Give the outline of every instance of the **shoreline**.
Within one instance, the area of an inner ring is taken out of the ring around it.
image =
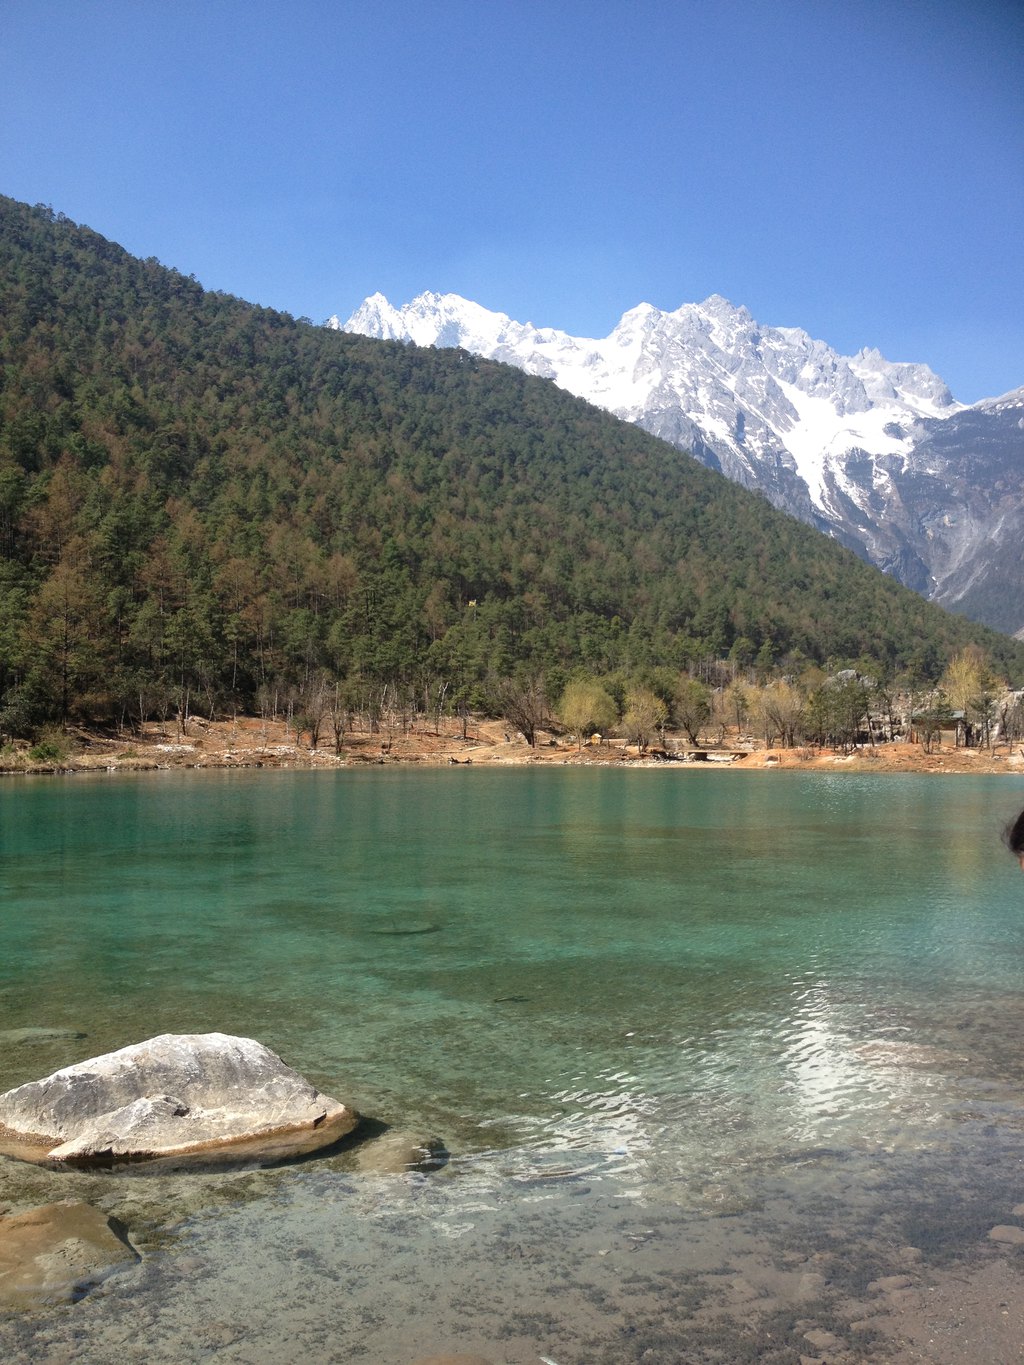
[[[742,735],[694,748],[679,733],[667,737],[669,759],[616,738],[582,746],[546,732],[533,749],[519,736],[512,736],[504,722],[483,720],[471,725],[467,737],[422,727],[398,734],[353,732],[344,737],[340,754],[325,743],[311,750],[306,735],[297,743],[294,730],[284,722],[245,717],[217,722],[190,716],[184,733],[173,725],[148,722],[137,735],[119,736],[78,729],[69,733],[66,756],[33,758],[28,744],[9,746],[0,756],[0,776],[204,769],[338,769],[374,766],[483,766],[490,767],[555,766],[701,770],[866,772],[1007,775],[1024,773],[1024,749],[1001,746],[993,750],[958,748],[948,741],[926,752],[922,746],[899,741],[862,747],[849,754],[806,746],[770,749]]]

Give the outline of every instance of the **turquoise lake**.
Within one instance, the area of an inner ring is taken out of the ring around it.
[[[0,1200],[80,1195],[138,1214],[144,1260],[77,1304],[0,1328],[10,1359],[268,1360],[303,1339],[308,1359],[349,1360],[358,1336],[365,1359],[402,1362],[443,1349],[473,1349],[496,1361],[684,1360],[688,1310],[665,1287],[729,1262],[728,1226],[759,1237],[762,1256],[790,1217],[790,1239],[808,1236],[810,1210],[831,1199],[847,1210],[849,1265],[882,1255],[869,1230],[908,1211],[901,1238],[947,1258],[973,1218],[1000,1221],[992,1192],[1019,1178],[1024,1086],[1024,880],[998,840],[1003,825],[1024,803],[1024,780],[657,770],[392,770],[365,772],[214,772],[0,782],[0,1033],[39,1027],[86,1035],[0,1044],[0,1090],[156,1033],[223,1031],[260,1038],[330,1094],[387,1123],[444,1139],[452,1160],[428,1179],[357,1177],[341,1156],[232,1178],[51,1174],[0,1159]],[[646,1277],[628,1334],[621,1276],[613,1282],[617,1235]],[[949,1217],[924,1216],[943,1190]],[[576,1289],[551,1297],[554,1270]],[[774,1201],[787,1210],[756,1231]]]

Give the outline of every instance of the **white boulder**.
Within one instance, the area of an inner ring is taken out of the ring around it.
[[[354,1111],[320,1092],[264,1045],[252,1039],[213,1033],[192,1035],[166,1034],[74,1065],[0,1095],[0,1152],[30,1160],[87,1162],[115,1158],[134,1159],[201,1154],[288,1156],[326,1147],[355,1128],[360,1118]]]

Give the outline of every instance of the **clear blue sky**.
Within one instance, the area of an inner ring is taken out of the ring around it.
[[[457,292],[522,320],[600,336],[640,300],[668,309],[718,291],[766,324],[800,326],[846,353],[873,344],[891,359],[926,361],[968,402],[1024,383],[1024,4],[1013,0],[364,0],[4,0],[0,10],[0,193],[53,206],[143,256],[152,255],[215,288],[316,320],[350,311],[378,288],[397,304],[426,289]]]

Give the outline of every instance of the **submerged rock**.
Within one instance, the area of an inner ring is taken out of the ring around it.
[[[410,921],[401,923],[393,923],[379,927],[372,928],[368,931],[373,935],[380,936],[395,937],[425,935],[440,932],[442,926],[436,923],[420,921]]]
[[[412,1365],[494,1365],[494,1362],[484,1355],[421,1355],[418,1360],[412,1361]]]
[[[446,1163],[449,1155],[445,1145],[440,1139],[389,1129],[382,1134],[367,1141],[357,1148],[354,1162],[356,1170],[364,1174],[385,1175],[413,1172],[425,1173],[437,1169]]]
[[[322,1093],[256,1040],[215,1033],[196,1035],[166,1034],[63,1069],[0,1095],[0,1151],[29,1160],[86,1163],[114,1159],[141,1159],[192,1154],[267,1157],[282,1157],[312,1151],[333,1143],[358,1125],[358,1114]]]
[[[86,1033],[75,1029],[54,1027],[26,1027],[0,1031],[0,1045],[15,1046],[27,1044],[40,1044],[60,1041],[85,1039]]]
[[[87,1203],[71,1199],[0,1218],[0,1309],[32,1308],[47,1303],[76,1301],[120,1266],[141,1259],[128,1240],[122,1224]]]
[[[419,1358],[412,1365],[495,1365],[490,1359],[478,1355],[456,1354],[445,1354]]]
[[[992,1241],[1009,1245],[1024,1245],[1024,1228],[1016,1225],[999,1225],[991,1229],[988,1234],[988,1238]]]

